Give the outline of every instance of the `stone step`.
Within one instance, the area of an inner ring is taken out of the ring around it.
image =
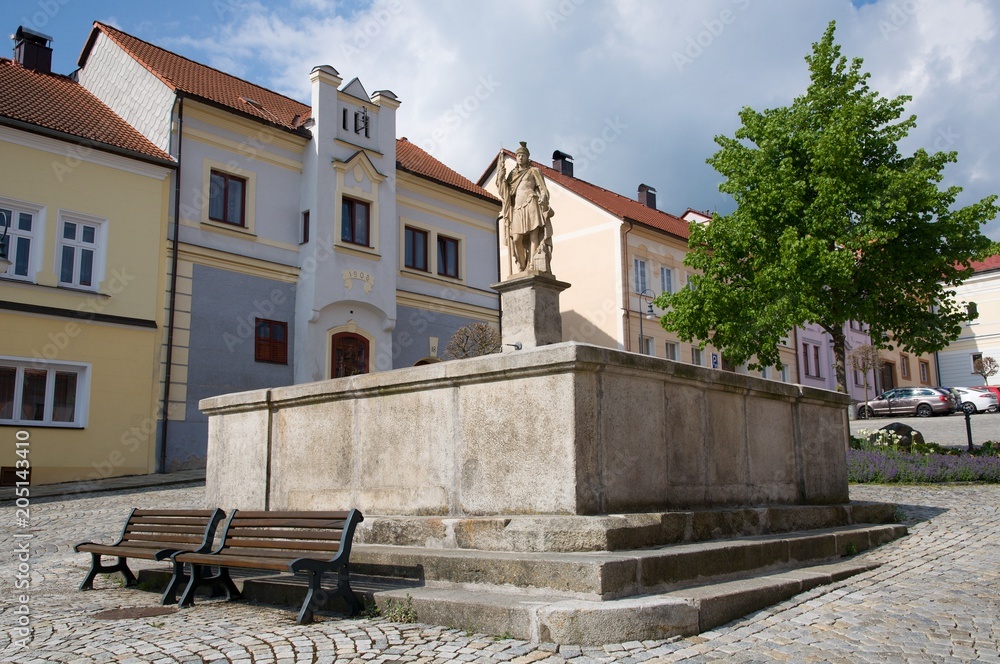
[[[877,565],[856,558],[836,562],[756,575],[746,578],[609,601],[592,601],[567,598],[563,596],[509,592],[488,592],[478,589],[424,585],[393,579],[359,576],[351,584],[367,606],[375,605],[383,617],[392,620],[442,625],[474,632],[556,644],[594,645],[695,635],[774,604],[810,589],[874,569]],[[242,589],[246,599],[296,608],[304,598],[305,586],[301,579],[281,575],[269,577],[242,579]],[[343,611],[338,599],[336,605],[321,606],[320,610]]]
[[[858,525],[823,529],[612,552],[515,552],[376,545],[355,545],[351,559],[353,573],[379,577],[406,579],[425,585],[449,585],[456,588],[475,587],[498,591],[557,596],[582,600],[598,601],[666,591],[683,584],[702,583],[712,579],[722,581],[736,576],[770,571],[833,559],[866,551],[906,534],[905,525]]]
[[[862,524],[886,524],[894,522],[895,505],[856,501],[837,505],[786,505],[586,516],[576,515],[510,515],[498,517],[367,516],[355,534],[355,544],[379,544],[454,549],[549,552],[615,551],[728,538],[754,536]]]

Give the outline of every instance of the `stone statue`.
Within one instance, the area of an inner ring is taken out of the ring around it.
[[[517,165],[508,176],[503,151],[498,158],[496,185],[501,200],[505,231],[505,243],[516,264],[518,273],[528,271],[551,273],[552,228],[551,219],[554,213],[549,206],[549,193],[539,168],[530,165],[529,154],[526,143],[522,141],[515,154]]]

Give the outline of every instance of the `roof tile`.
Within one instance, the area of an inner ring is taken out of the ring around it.
[[[133,152],[146,157],[173,161],[170,157],[88,91],[69,77],[27,69],[11,60],[0,57],[0,116],[39,127],[67,134],[94,143],[96,148],[104,145]]]

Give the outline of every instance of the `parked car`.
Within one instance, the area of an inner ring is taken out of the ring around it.
[[[951,389],[957,393],[960,401],[961,409],[970,415],[979,412],[996,412],[1000,407],[1000,401],[995,394],[986,388],[976,387],[955,387]]]
[[[994,394],[1000,402],[1000,387],[996,386],[980,386],[976,388],[986,390],[987,390]]]
[[[958,411],[960,407],[959,401],[953,393],[944,388],[922,387],[901,387],[888,390],[874,399],[859,403],[857,409],[858,417],[862,419],[877,416],[916,415],[922,417],[929,417],[936,414],[948,414]]]

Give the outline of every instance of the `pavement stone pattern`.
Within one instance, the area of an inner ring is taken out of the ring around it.
[[[202,506],[204,486],[188,485],[31,500],[29,523],[17,524],[14,502],[5,500],[2,510],[8,522],[0,532],[4,552],[0,558],[0,662],[136,663],[211,662],[514,662],[773,662],[1000,662],[1000,485],[907,486],[851,486],[851,499],[898,503],[912,534],[861,556],[883,563],[875,570],[806,593],[696,637],[610,644],[598,648],[529,643],[424,624],[399,624],[380,619],[345,619],[322,613],[312,625],[295,625],[295,609],[206,599],[191,608],[161,616],[105,620],[94,616],[102,611],[158,608],[159,594],[122,588],[109,576],[97,578],[94,591],[80,592],[76,589],[89,567],[89,556],[71,551],[76,542],[92,539],[113,541],[131,507],[189,508]],[[15,589],[20,543],[30,541],[30,589]],[[17,630],[26,605],[32,633],[22,648]],[[135,560],[133,570],[157,563]],[[28,603],[18,598],[28,592]]]

